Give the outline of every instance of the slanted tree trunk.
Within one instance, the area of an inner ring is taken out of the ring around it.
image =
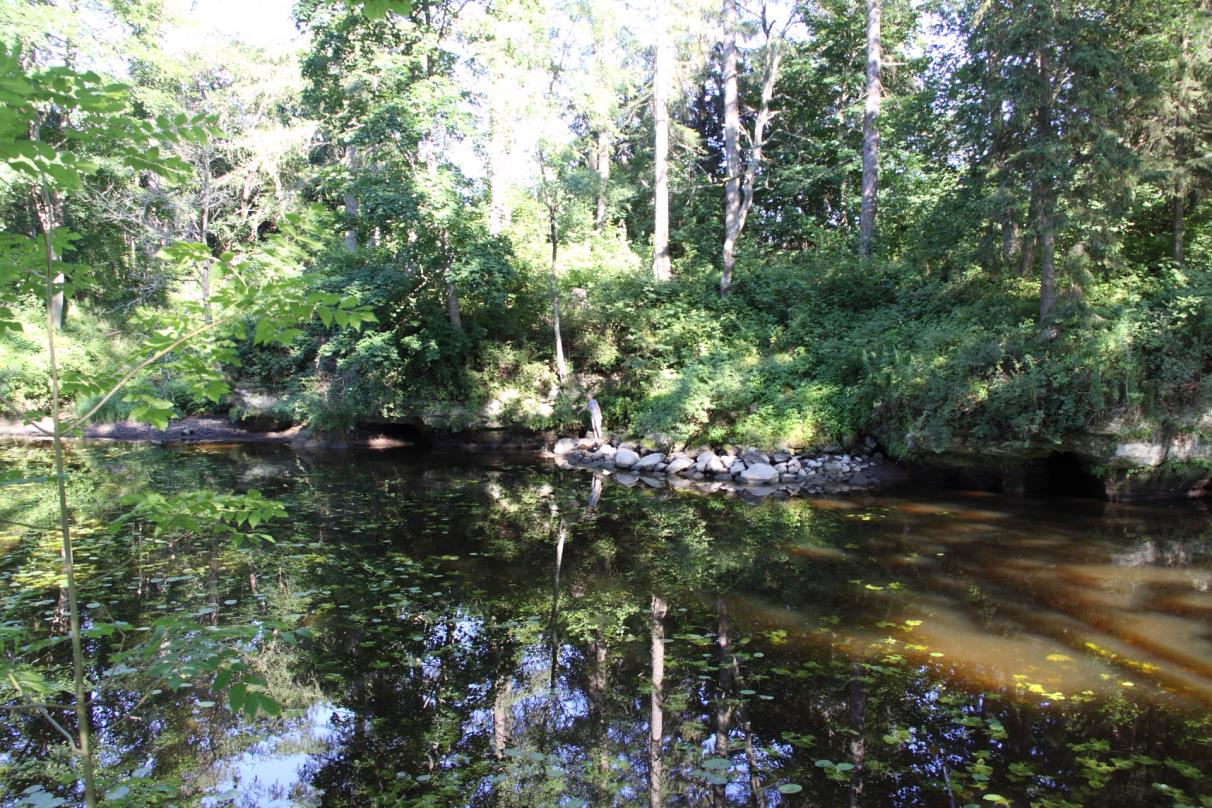
[[[866,97],[863,123],[862,178],[860,217],[859,250],[860,259],[869,258],[875,231],[878,187],[878,151],[879,139],[878,122],[882,90],[880,74],[882,63],[881,30],[881,0],[867,0],[867,30]]]
[[[664,630],[663,621],[667,612],[667,605],[663,599],[654,594],[651,601],[651,671],[650,724],[648,758],[648,794],[650,808],[663,808],[662,787],[663,782],[662,763],[664,650]]]
[[[740,231],[741,193],[741,162],[739,140],[740,119],[739,110],[737,38],[737,13],[736,0],[724,0],[723,9],[724,25],[723,58],[724,130],[724,147],[726,168],[725,193],[725,235],[723,249],[720,288],[721,294],[726,294],[730,291],[735,263],[735,247]]]
[[[557,279],[558,261],[558,234],[556,213],[553,209],[549,214],[549,235],[551,242],[550,280],[550,289],[555,350],[555,359],[557,378],[562,385],[565,381],[567,374],[565,358],[562,343],[559,300]]]
[[[359,203],[358,198],[352,186],[353,177],[359,166],[359,160],[356,147],[351,144],[346,146],[346,161],[350,179],[350,185],[347,189],[344,196],[344,208],[347,221],[344,237],[344,244],[348,251],[355,251],[358,247],[358,239],[356,227],[356,221],[359,211]]]
[[[654,103],[654,223],[653,244],[654,254],[653,273],[657,281],[671,280],[671,262],[669,250],[669,198],[668,165],[669,123],[668,101],[671,81],[672,57],[667,24],[667,0],[656,0],[657,41],[655,60],[653,99]]]
[[[606,225],[611,164],[611,146],[609,133],[603,128],[598,131],[597,138],[595,162],[598,182],[594,226],[597,231],[603,230]]]

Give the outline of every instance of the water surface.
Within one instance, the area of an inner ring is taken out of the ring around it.
[[[185,615],[214,632],[271,621],[308,630],[292,643],[261,631],[240,646],[286,711],[278,718],[237,716],[198,679],[174,690],[160,681],[101,691],[95,706],[111,793],[145,803],[224,805],[924,805],[1211,805],[1212,777],[1212,522],[1194,505],[1142,506],[908,490],[846,499],[749,502],[620,485],[520,458],[399,453],[301,457],[285,447],[74,447],[69,488],[77,531],[86,621],[126,621],[137,631],[168,615]],[[0,621],[43,637],[62,631],[56,543],[45,486],[0,488]],[[103,529],[126,491],[257,490],[286,502],[290,517],[268,527],[276,542],[241,548],[180,533],[158,536],[136,521],[113,535]],[[53,732],[35,716],[14,716],[0,735],[0,796],[11,803],[31,784],[73,798]],[[46,472],[44,447],[0,446],[4,466]],[[110,668],[120,640],[98,636],[87,645],[96,680]],[[38,657],[49,671],[66,662],[61,646]]]

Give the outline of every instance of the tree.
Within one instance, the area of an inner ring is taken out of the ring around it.
[[[175,367],[193,393],[216,401],[229,389],[215,367],[234,358],[234,344],[254,321],[257,342],[289,341],[302,332],[285,326],[316,313],[327,321],[360,322],[373,317],[367,310],[335,295],[305,292],[295,269],[308,250],[316,246],[301,228],[293,232],[305,245],[283,237],[262,245],[253,255],[226,255],[216,263],[220,274],[234,281],[215,291],[212,307],[186,301],[151,322],[140,343],[142,351],[119,374],[66,372],[59,366],[56,315],[68,290],[55,279],[65,274],[64,256],[79,237],[60,221],[41,216],[37,233],[4,232],[0,237],[0,328],[20,330],[9,308],[32,295],[40,301],[46,316],[46,372],[51,392],[47,413],[24,411],[0,396],[3,408],[50,438],[53,450],[64,585],[71,650],[74,729],[51,714],[45,701],[62,690],[27,665],[6,666],[5,688],[16,682],[17,709],[38,712],[67,740],[80,764],[85,804],[93,807],[98,799],[90,694],[103,684],[88,681],[74,563],[73,518],[68,509],[63,439],[86,425],[109,400],[125,391],[134,416],[164,426],[174,405],[154,395],[142,382],[142,373],[154,365]],[[81,193],[97,165],[81,155],[103,143],[111,159],[131,169],[169,178],[188,176],[188,165],[180,159],[162,156],[172,144],[205,142],[211,131],[202,117],[145,121],[131,114],[127,87],[104,82],[99,75],[62,66],[26,69],[19,52],[0,48],[0,134],[9,145],[0,157],[7,176],[15,178],[44,209]],[[215,673],[215,691],[232,689],[234,707],[277,709],[273,702],[248,689],[252,679],[232,648],[209,646],[204,638],[189,652],[181,644],[194,630],[184,627],[179,638],[159,631],[129,656],[174,671],[189,661],[195,673]],[[252,502],[259,497],[240,495],[221,502],[211,498],[144,500],[150,518],[213,518],[216,525],[252,525],[284,512],[277,503]],[[210,253],[197,243],[176,245],[169,253],[184,264],[211,263]],[[95,396],[95,404],[75,417],[64,416],[64,394]],[[41,139],[38,122],[50,114],[62,123],[55,143]],[[88,267],[73,266],[72,289],[88,286]]]
[[[1129,14],[1101,0],[1020,0],[999,4],[975,2],[961,6],[953,29],[966,40],[965,61],[952,72],[952,93],[960,100],[960,140],[973,157],[973,185],[981,190],[1023,188],[1027,197],[1003,193],[991,207],[990,219],[1007,233],[1011,220],[1019,222],[1025,235],[1020,251],[1020,272],[1039,272],[1039,330],[1046,340],[1057,335],[1059,289],[1057,254],[1062,250],[1086,256],[1097,264],[1108,261],[1118,252],[1122,220],[1140,176],[1140,160],[1129,139],[1133,124],[1151,105],[1155,87],[1149,76],[1158,57],[1152,32],[1161,4],[1137,3]],[[1070,286],[1075,300],[1081,294],[1076,282]]]
[[[554,361],[558,380],[562,384],[567,380],[567,371],[561,329],[558,278],[560,230],[560,219],[565,209],[568,195],[561,167],[550,165],[544,147],[540,145],[537,152],[540,171],[540,184],[539,189],[542,203],[547,213],[548,237],[550,245],[549,281],[552,325],[554,341]]]
[[[859,243],[859,256],[864,259],[869,257],[875,232],[878,186],[879,158],[878,154],[879,142],[878,122],[882,90],[881,79],[882,58],[881,45],[881,0],[867,0],[866,69],[866,93],[863,122],[862,180]]]
[[[724,88],[724,144],[726,168],[725,193],[725,232],[720,290],[725,295],[730,292],[735,264],[735,247],[754,201],[754,187],[760,171],[773,113],[771,107],[779,74],[783,41],[795,16],[789,15],[782,27],[776,27],[776,21],[768,16],[766,3],[761,6],[759,23],[764,39],[764,55],[759,105],[753,117],[752,131],[744,131],[750,145],[746,161],[742,168],[739,138],[741,133],[738,82],[737,30],[739,26],[736,0],[724,0],[723,82]]]
[[[653,191],[654,213],[653,248],[653,273],[656,280],[666,281],[672,278],[669,240],[669,98],[672,80],[672,49],[667,17],[668,0],[656,0],[656,38],[653,85],[654,143],[654,176]]]

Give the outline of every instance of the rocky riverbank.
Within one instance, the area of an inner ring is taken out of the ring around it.
[[[643,481],[655,487],[694,488],[710,491],[730,491],[759,496],[774,495],[820,495],[873,489],[906,479],[905,471],[876,451],[876,442],[869,437],[860,448],[847,451],[835,446],[818,451],[783,449],[768,452],[752,447],[729,446],[718,451],[710,447],[681,447],[653,438],[640,441],[563,438],[555,443],[550,452],[559,467],[611,473],[619,483],[628,484]]]

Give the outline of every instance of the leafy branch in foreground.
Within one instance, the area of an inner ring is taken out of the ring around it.
[[[101,150],[118,165],[172,182],[184,177],[189,166],[162,151],[175,142],[201,143],[216,132],[206,117],[144,120],[129,111],[126,87],[68,68],[26,69],[19,50],[0,50],[0,181],[26,191],[40,228],[36,234],[0,233],[0,330],[19,330],[12,308],[32,296],[45,306],[50,412],[21,414],[27,422],[48,418],[52,440],[63,575],[61,590],[68,610],[68,636],[27,641],[18,627],[6,626],[0,663],[0,705],[11,712],[29,710],[45,718],[66,741],[79,763],[85,804],[93,807],[98,799],[91,707],[103,684],[86,670],[84,640],[117,636],[124,643],[131,625],[120,622],[81,624],[63,442],[65,435],[83,428],[109,400],[124,392],[135,417],[165,427],[173,406],[150,391],[142,374],[152,366],[173,368],[196,394],[216,402],[229,389],[220,369],[236,362],[236,344],[252,327],[254,342],[287,344],[301,333],[297,325],[317,316],[325,325],[354,326],[373,320],[373,314],[352,298],[310,291],[299,268],[321,247],[313,216],[293,216],[276,234],[243,254],[226,253],[215,259],[204,244],[174,244],[163,251],[164,260],[183,266],[204,264],[216,287],[199,301],[184,299],[168,313],[144,314],[135,325],[144,334],[141,353],[115,374],[61,371],[56,339],[66,299],[94,282],[89,267],[63,261],[80,237],[64,225],[63,199],[83,190],[99,164],[88,155]],[[137,674],[154,680],[126,717],[163,686],[176,690],[203,675],[213,675],[215,692],[225,691],[232,709],[276,714],[280,709],[241,656],[240,646],[256,641],[246,631],[199,625],[180,618],[166,618],[137,643],[119,653],[109,677]],[[252,493],[241,496],[199,492],[171,497],[145,494],[113,529],[121,529],[131,519],[144,519],[157,530],[223,536],[237,546],[269,537],[253,531],[262,523],[285,514],[283,507]],[[39,665],[26,660],[65,640],[71,644],[71,682],[44,678]],[[66,396],[96,395],[96,403],[76,418],[65,419],[61,409]],[[67,708],[75,715],[75,727],[50,713]],[[65,691],[74,695],[70,706],[54,702]],[[277,634],[288,640],[294,636],[283,627]]]

